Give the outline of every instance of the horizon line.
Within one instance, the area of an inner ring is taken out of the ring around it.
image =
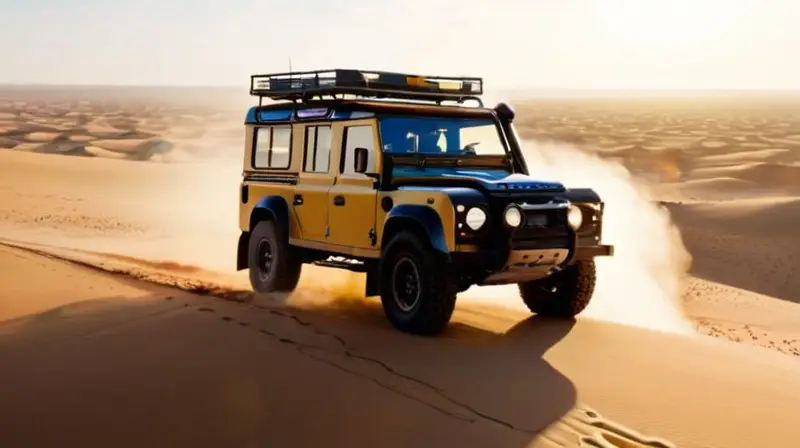
[[[773,88],[769,87],[693,87],[685,88],[663,87],[597,87],[593,88],[585,87],[518,87],[492,90],[498,92],[503,91],[507,92],[534,91],[557,91],[580,92],[796,92],[800,93],[800,87]],[[0,82],[0,87],[23,87],[27,88],[46,87],[78,88],[82,87],[107,88],[199,88],[222,89],[241,89],[249,92],[249,87],[246,85],[219,84],[188,84],[184,85],[168,84],[105,84],[71,83],[64,84],[54,83]]]

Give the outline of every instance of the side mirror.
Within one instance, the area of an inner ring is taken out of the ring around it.
[[[369,155],[369,152],[366,148],[358,147],[354,151],[354,171],[358,173],[364,173],[367,171],[367,167]]]

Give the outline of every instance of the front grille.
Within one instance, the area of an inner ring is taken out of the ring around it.
[[[537,210],[535,211],[525,211],[523,218],[523,225],[512,234],[511,241],[512,249],[525,250],[551,248],[566,248],[569,244],[565,210]]]
[[[512,203],[545,204],[557,198],[552,194],[540,194],[530,193],[518,198],[494,196],[489,209],[490,214],[493,218],[486,239],[486,244],[506,244],[510,242],[511,249],[526,250],[549,248],[569,248],[569,230],[566,218],[566,210],[562,209],[550,210],[524,210],[523,226],[513,231],[508,229],[504,222],[503,214],[507,206]],[[602,202],[598,211],[588,203],[572,203],[582,208],[584,215],[584,223],[576,233],[583,240],[600,236],[602,227]],[[591,216],[597,216],[594,221]],[[503,231],[497,233],[498,228]],[[541,220],[546,218],[546,223]]]

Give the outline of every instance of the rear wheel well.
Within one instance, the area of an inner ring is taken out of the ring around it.
[[[250,234],[258,223],[262,221],[275,221],[275,215],[271,210],[262,208],[257,208],[252,211],[250,218],[248,231],[243,231],[240,236],[238,243],[237,254],[237,270],[245,270],[248,266],[248,251]]]
[[[249,222],[249,228],[251,233],[253,229],[260,221],[271,220],[275,220],[275,215],[271,210],[263,208],[257,208],[252,211]]]

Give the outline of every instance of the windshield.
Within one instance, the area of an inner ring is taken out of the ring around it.
[[[418,153],[456,155],[460,156],[505,155],[506,151],[498,128],[493,120],[480,118],[445,117],[389,116],[385,116],[380,119],[380,129],[383,153]]]

